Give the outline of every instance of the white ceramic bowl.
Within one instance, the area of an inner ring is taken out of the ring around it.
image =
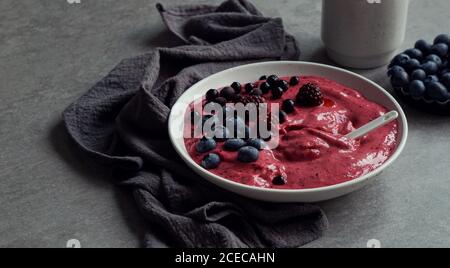
[[[207,180],[218,186],[235,193],[254,199],[272,202],[317,202],[331,199],[348,194],[365,186],[377,175],[393,163],[401,153],[406,143],[408,131],[407,120],[401,107],[389,93],[373,82],[357,74],[335,67],[320,64],[305,62],[296,62],[279,61],[275,62],[265,62],[241,66],[223,71],[213,75],[195,84],[182,95],[172,109],[169,120],[169,134],[174,147],[181,157],[194,171]],[[185,147],[183,136],[184,120],[186,111],[189,104],[203,95],[209,88],[220,88],[230,84],[235,81],[246,83],[257,79],[264,74],[275,74],[281,76],[306,75],[315,75],[334,80],[348,87],[357,89],[368,99],[384,106],[390,110],[396,110],[400,115],[398,119],[399,126],[398,147],[392,156],[381,166],[369,174],[347,182],[331,186],[312,189],[286,190],[260,188],[237,183],[218,176],[204,169],[192,160]]]

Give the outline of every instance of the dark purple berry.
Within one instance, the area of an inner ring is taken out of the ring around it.
[[[277,175],[279,176],[274,177],[272,181],[272,184],[278,186],[282,186],[286,184],[287,184],[287,180],[285,176],[281,175]]]
[[[205,95],[206,99],[206,100],[210,102],[215,100],[215,99],[219,97],[219,93],[220,94],[218,90],[214,89],[210,89],[210,91],[209,89]]]
[[[262,96],[263,94],[262,90],[260,89],[253,89],[250,93],[249,95],[254,96]]]
[[[289,83],[284,80],[280,80],[276,83],[278,87],[280,87],[285,93],[289,88]]]
[[[298,94],[297,93],[296,102],[302,106],[312,107],[321,105],[323,102],[323,96],[320,89],[318,85],[311,83],[307,83],[301,87]]]
[[[215,103],[216,103],[223,107],[224,106],[227,104],[227,99],[226,99],[223,97],[219,97],[217,98],[212,102]]]
[[[232,87],[226,87],[222,89],[220,93],[220,97],[222,97],[226,99],[228,101],[232,101],[236,99],[237,95],[235,91]]]
[[[275,87],[271,89],[272,94],[272,98],[275,99],[280,99],[282,96],[284,92],[282,88],[279,87]]]
[[[419,61],[423,59],[423,55],[424,56],[422,51],[416,48],[413,48],[406,50],[404,53],[408,55],[410,58],[419,60]]]
[[[422,39],[423,40],[418,40],[415,44],[415,48],[421,50],[424,55],[429,54],[431,50],[431,46],[433,46],[426,41]]]
[[[295,76],[291,77],[290,81],[290,85],[293,86],[295,86],[299,84],[300,82],[300,78],[298,76]]]
[[[282,110],[287,113],[290,114],[288,113],[293,113],[295,110],[295,101],[291,99],[287,99],[283,101],[282,106]]]
[[[261,84],[260,87],[260,88],[263,93],[264,94],[265,94],[269,93],[271,86],[266,82],[265,82]]]
[[[281,109],[279,112],[279,123],[282,124],[286,122],[287,120],[288,115],[283,111]]]
[[[249,83],[245,85],[245,89],[246,93],[250,93],[256,86],[252,83]]]
[[[267,81],[266,81],[270,86],[274,87],[278,84],[276,84],[279,79],[278,76],[274,75],[270,75],[267,79]]]

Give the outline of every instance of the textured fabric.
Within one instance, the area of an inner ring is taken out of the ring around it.
[[[245,0],[230,0],[217,7],[208,5],[165,7],[159,3],[157,7],[170,31],[183,40],[187,45],[173,48],[160,48],[141,56],[124,60],[99,82],[64,112],[64,120],[69,134],[80,149],[94,161],[112,169],[119,179],[119,183],[133,192],[136,202],[148,224],[145,246],[150,247],[298,247],[319,237],[328,224],[322,211],[316,205],[292,204],[272,204],[250,200],[224,191],[198,177],[182,161],[171,146],[167,131],[167,122],[170,109],[180,95],[194,83],[216,72],[235,66],[257,61],[289,59],[296,60],[300,56],[295,40],[284,31],[281,19],[265,18],[255,7]]]

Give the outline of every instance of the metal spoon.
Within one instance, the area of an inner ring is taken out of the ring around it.
[[[392,111],[390,112],[385,114],[363,126],[346,135],[346,137],[352,139],[356,139],[365,135],[372,131],[377,129],[389,123],[398,118],[399,115],[397,111]]]

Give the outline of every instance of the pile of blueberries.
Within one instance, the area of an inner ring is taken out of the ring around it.
[[[431,44],[424,40],[420,40],[415,43],[415,47],[407,50],[395,57],[389,66],[388,74],[390,77],[392,86],[397,89],[401,89],[400,92],[407,96],[411,96],[415,100],[423,99],[434,102],[446,103],[450,98],[450,60],[449,62],[450,35],[446,34],[441,34],[435,38],[434,43]]]
[[[207,103],[216,103],[220,105],[224,108],[224,116],[235,114],[232,118],[224,118],[226,126],[233,126],[238,137],[247,137],[245,138],[231,138],[228,129],[222,126],[214,126],[215,135],[205,135],[196,145],[196,151],[199,153],[207,153],[217,149],[217,141],[224,141],[223,146],[224,150],[233,152],[237,152],[237,160],[244,163],[250,163],[255,162],[259,159],[259,155],[264,146],[264,141],[260,139],[250,138],[250,131],[244,119],[237,117],[236,114],[228,111],[232,107],[225,105],[228,103],[235,103],[242,102],[245,104],[251,102],[260,103],[265,101],[265,96],[269,95],[273,99],[280,99],[283,95],[291,86],[295,86],[299,84],[300,78],[295,76],[290,79],[289,82],[282,79],[275,75],[263,76],[259,79],[262,83],[248,83],[243,86],[237,82],[232,83],[231,86],[223,88],[222,90],[212,89],[208,90],[205,96]],[[203,159],[201,165],[206,169],[213,169],[218,167],[221,161],[220,156],[216,153],[209,153]],[[205,115],[201,116],[197,111],[193,111],[191,118],[195,121],[201,118],[202,126],[208,120],[215,116],[213,115]],[[281,111],[280,120],[284,120],[287,114]],[[243,129],[246,133],[238,133]],[[287,109],[294,109],[290,107]]]
[[[265,96],[271,93],[271,99],[280,99],[283,95],[289,88],[291,86],[297,85],[300,81],[300,77],[292,77],[289,82],[282,79],[275,75],[271,75],[269,76],[262,76],[259,80],[264,82],[259,84],[259,88],[256,83],[249,83],[242,86],[239,82],[235,82],[230,86],[224,88],[220,91],[216,89],[211,89],[207,92],[205,97],[208,102],[212,102],[217,103],[224,106],[229,102],[235,103],[240,101],[243,97],[242,93],[242,89],[244,89],[248,96]]]

